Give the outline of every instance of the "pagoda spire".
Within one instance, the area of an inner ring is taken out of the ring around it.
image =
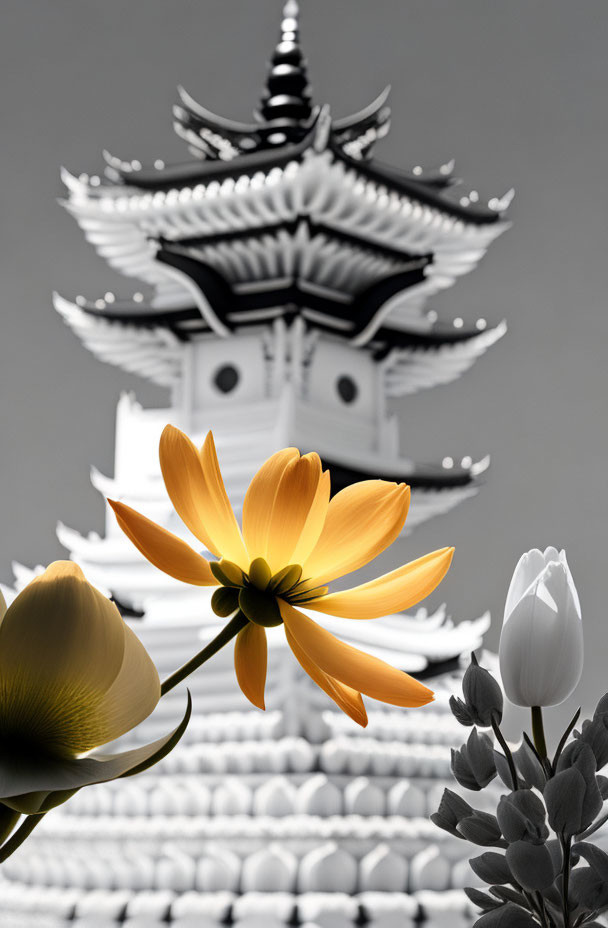
[[[258,118],[266,123],[273,123],[289,137],[291,127],[295,128],[308,121],[313,114],[306,62],[299,43],[299,10],[297,0],[287,0],[284,6],[280,37],[271,58],[265,88],[257,114]]]

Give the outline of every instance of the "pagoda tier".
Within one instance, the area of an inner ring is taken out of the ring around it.
[[[145,304],[143,300],[119,302],[111,292],[103,299],[88,301],[81,297],[77,302],[71,302],[58,295],[54,297],[55,308],[83,343],[98,359],[139,375],[162,386],[175,387],[183,376],[184,345],[202,335],[209,335],[211,331],[194,305],[178,311],[161,310]],[[374,360],[381,361],[385,395],[399,397],[457,379],[506,332],[505,322],[488,329],[485,319],[478,319],[474,327],[466,327],[460,318],[452,326],[430,323],[427,317],[423,324],[405,329],[394,329],[387,325],[380,327],[364,348]]]
[[[468,867],[469,846],[439,830],[428,819],[446,785],[452,786],[448,752],[461,741],[461,731],[447,708],[448,696],[459,687],[462,674],[458,658],[461,648],[478,646],[486,621],[451,627],[443,617],[422,615],[404,622],[421,655],[443,638],[438,632],[444,628],[451,642],[440,656],[452,655],[444,664],[432,663],[426,676],[436,693],[436,702],[422,710],[394,710],[370,701],[370,727],[363,731],[338,712],[294,662],[285,659],[280,633],[271,636],[266,713],[250,708],[235,684],[230,647],[188,681],[196,711],[179,747],[151,771],[139,777],[89,788],[50,814],[18,854],[5,863],[0,874],[4,927],[106,928],[123,923],[128,928],[220,928],[281,928],[289,925],[346,928],[367,924],[373,928],[469,928],[475,911],[460,888],[475,881]],[[132,622],[164,677],[201,645],[196,623],[157,621]],[[151,738],[179,715],[186,695],[182,687],[172,692],[137,733],[138,739]],[[392,641],[387,620],[380,620],[388,647]],[[210,625],[203,630],[205,639],[214,632]]]
[[[90,179],[63,174],[70,195],[66,204],[91,242],[112,267],[153,287],[152,306],[176,313],[195,304],[210,330],[224,337],[240,327],[300,313],[309,326],[332,331],[358,346],[366,344],[390,314],[392,329],[424,329],[430,327],[421,311],[428,297],[453,284],[456,278],[474,268],[493,239],[507,227],[495,211],[461,206],[430,184],[351,159],[329,146],[321,114],[309,136],[298,146],[247,156],[228,163],[204,162],[194,168],[158,171],[152,176],[129,177],[129,183],[92,185]]]

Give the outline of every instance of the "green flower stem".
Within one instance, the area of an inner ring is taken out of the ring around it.
[[[564,928],[570,928],[569,893],[570,860],[571,842],[571,838],[561,835],[560,840],[563,858],[562,875],[562,908],[563,912]]]
[[[531,707],[532,727],[533,740],[538,753],[544,764],[547,760],[547,751],[542,712],[542,707],[538,706]]]
[[[0,863],[2,863],[16,851],[20,847],[33,831],[44,817],[45,813],[33,815],[28,815],[19,827],[9,839],[0,849]]]
[[[244,628],[249,621],[243,613],[239,610],[215,638],[190,660],[166,679],[161,686],[161,695],[162,697],[212,657]]]
[[[546,910],[542,896],[539,892],[527,892],[522,889],[522,893],[526,900],[533,914],[537,916],[543,928],[550,928],[550,926]]]
[[[540,892],[536,892],[537,903],[539,910],[539,914],[543,928],[550,928],[551,923],[548,915],[544,900]]]
[[[502,748],[508,763],[513,786],[513,791],[517,791],[519,787],[518,784],[518,778],[514,760],[512,754],[496,720],[495,715],[492,715],[492,728],[497,739]]]

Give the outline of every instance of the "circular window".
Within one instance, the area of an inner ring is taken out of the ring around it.
[[[349,375],[341,375],[338,379],[336,383],[337,392],[344,403],[349,404],[355,401],[358,395],[358,388],[354,380]]]
[[[238,383],[239,379],[239,373],[235,366],[229,364],[221,366],[216,372],[214,376],[213,381],[218,390],[225,394],[229,393],[234,390]]]

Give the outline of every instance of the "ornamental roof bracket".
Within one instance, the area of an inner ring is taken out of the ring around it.
[[[319,110],[314,129],[313,143],[312,144],[315,152],[320,153],[327,148],[330,140],[331,128],[331,122],[330,109],[329,105],[325,104]]]
[[[351,341],[353,347],[362,347],[371,339],[391,310],[394,298],[404,291],[424,283],[426,276],[426,269],[432,261],[432,254],[427,254],[417,257],[413,257],[401,271],[378,281],[356,296],[352,305],[352,313],[356,321],[356,328]]]
[[[225,304],[229,289],[219,274],[207,265],[188,256],[176,244],[160,239],[157,243],[155,259],[163,268],[166,275],[178,281],[191,295],[204,320],[215,333],[223,337],[230,335],[232,328],[225,317],[218,312],[218,307]]]
[[[390,129],[391,109],[386,105],[391,88],[388,84],[373,102],[361,110],[350,116],[333,121],[332,128],[332,138],[335,144],[343,150],[347,155],[361,159],[369,157],[376,142],[387,134]]]

